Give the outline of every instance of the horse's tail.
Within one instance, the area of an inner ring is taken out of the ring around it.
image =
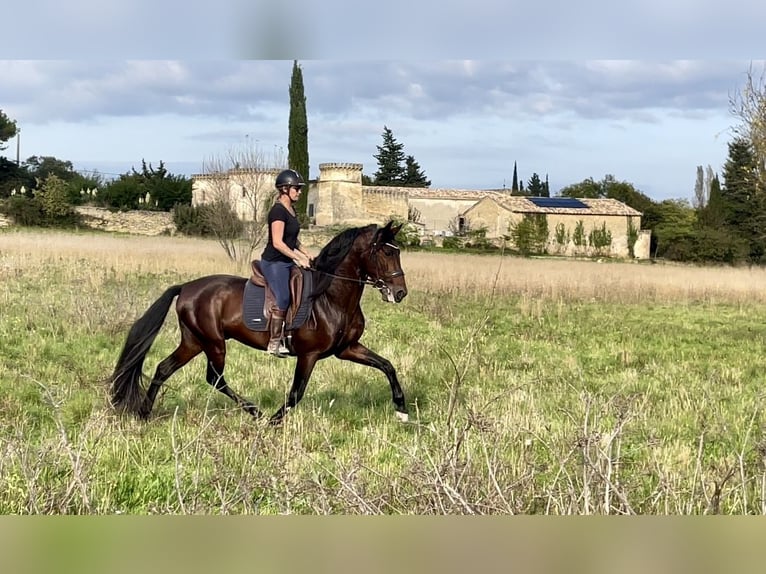
[[[141,385],[142,371],[144,360],[164,322],[173,299],[181,292],[181,285],[176,285],[167,289],[131,327],[111,378],[111,403],[118,410],[138,415],[143,416],[142,408],[146,399],[146,393]]]

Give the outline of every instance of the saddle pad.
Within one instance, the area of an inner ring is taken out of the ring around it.
[[[257,286],[248,280],[245,285],[243,300],[243,323],[252,331],[267,331],[269,327],[263,311],[266,297],[265,288]],[[290,325],[285,326],[286,331],[294,330],[302,326],[311,313],[311,304],[308,298],[313,289],[312,272],[305,270],[301,270],[303,275],[303,285],[301,303]]]
[[[243,299],[243,322],[250,330],[257,331],[268,331],[268,322],[264,316],[263,311],[265,299],[265,288],[256,286],[249,280],[246,282]]]

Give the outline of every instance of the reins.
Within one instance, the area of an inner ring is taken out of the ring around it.
[[[309,270],[324,274],[324,275],[338,279],[350,281],[360,284],[365,285],[374,285],[374,283],[368,279],[360,279],[352,277],[342,276],[338,275],[325,271],[312,267],[308,267]]]
[[[386,287],[384,279],[392,279],[400,276],[404,276],[403,270],[399,269],[388,274],[383,277],[377,277],[374,281],[366,277],[362,279],[351,277],[338,275],[309,266],[308,269],[325,275],[334,278],[354,282],[361,285],[368,285],[380,290]],[[390,243],[386,243],[384,244],[394,249],[399,250],[397,246]],[[374,243],[371,247],[371,254],[375,251],[378,245]]]

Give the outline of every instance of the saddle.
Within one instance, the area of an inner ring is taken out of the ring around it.
[[[286,325],[291,325],[294,320],[302,301],[303,289],[303,274],[298,266],[293,266],[290,270],[289,286],[290,296],[290,304],[286,313],[285,322]],[[260,260],[253,260],[251,263],[251,269],[252,273],[249,280],[256,286],[264,288],[265,298],[263,313],[264,318],[269,321],[271,317],[271,311],[272,307],[276,306],[276,299],[263,274],[260,268]]]

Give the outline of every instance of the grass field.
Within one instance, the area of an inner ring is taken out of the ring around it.
[[[4,231],[0,241],[0,514],[292,513],[405,514],[762,514],[766,512],[766,448],[763,381],[766,332],[766,270],[699,267],[407,252],[401,255],[410,294],[400,305],[384,304],[375,291],[363,297],[368,326],[362,341],[395,364],[410,406],[411,424],[396,422],[385,376],[377,371],[330,358],[317,364],[304,399],[276,430],[252,419],[204,382],[204,360],[199,356],[167,382],[148,423],[115,415],[108,405],[106,384],[130,325],[170,284],[212,273],[248,273],[229,262],[216,242],[182,238],[131,237],[91,233]],[[292,374],[293,359],[281,360],[231,342],[227,358],[227,378],[232,386],[268,413],[282,405]],[[146,361],[147,375],[174,347],[179,337],[173,310]]]

